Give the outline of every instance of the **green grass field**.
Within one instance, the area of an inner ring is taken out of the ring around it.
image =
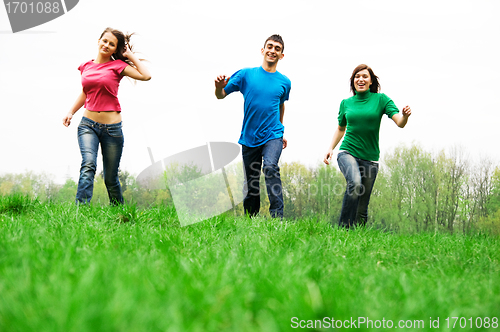
[[[390,330],[359,323],[358,316],[371,320],[373,325],[392,323],[395,329],[401,319],[409,330],[428,331],[477,330],[500,331],[500,238],[488,235],[396,234],[371,229],[343,230],[332,228],[326,220],[277,221],[224,215],[187,227],[180,227],[174,210],[166,208],[136,209],[130,205],[123,208],[101,207],[77,207],[72,204],[41,203],[20,197],[0,197],[0,331],[293,331],[315,323],[317,331],[326,330],[331,320],[356,320],[357,330]],[[447,317],[465,317],[466,328],[460,328],[458,319],[453,330],[447,328]],[[439,319],[439,328],[430,328],[430,321]],[[482,321],[483,329],[475,328]]]

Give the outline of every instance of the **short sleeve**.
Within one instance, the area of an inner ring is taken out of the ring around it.
[[[399,113],[399,109],[398,109],[393,101],[387,95],[383,94],[381,94],[382,100],[382,102],[384,106],[384,113],[390,118],[392,118],[392,116]]]
[[[116,70],[117,74],[121,74],[123,71],[129,64],[119,59],[118,60],[114,60],[114,69]]]
[[[342,101],[340,105],[338,117],[338,125],[342,127],[345,127],[347,124],[347,122],[345,114],[345,104],[344,106],[345,100],[342,100]]]
[[[236,72],[230,77],[230,78],[227,84],[224,88],[225,93],[228,95],[233,92],[241,90],[241,86],[243,81],[245,71],[244,70],[240,70]]]
[[[291,83],[288,79],[287,82],[285,84],[285,92],[281,98],[280,99],[280,104],[282,104],[286,101],[289,100],[289,96],[291,88]]]
[[[81,64],[80,64],[78,68],[78,70],[82,73],[86,66],[88,62],[86,62]]]

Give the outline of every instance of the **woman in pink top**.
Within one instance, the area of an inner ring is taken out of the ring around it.
[[[122,130],[121,108],[117,96],[119,83],[123,76],[128,76],[137,80],[148,81],[151,77],[149,71],[132,51],[129,43],[131,35],[126,35],[117,30],[106,28],[98,40],[98,53],[96,59],[84,63],[77,68],[81,71],[83,89],[71,109],[63,119],[63,123],[66,127],[70,125],[73,115],[84,105],[84,113],[78,128],[78,140],[82,156],[82,161],[76,199],[76,203],[88,204],[92,198],[94,178],[96,170],[98,148],[100,143],[103,160],[103,170],[105,183],[111,204],[124,204],[118,174],[118,170],[124,142]]]

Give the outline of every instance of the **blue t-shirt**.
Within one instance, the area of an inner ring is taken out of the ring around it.
[[[244,97],[244,116],[241,134],[239,141],[240,144],[250,147],[256,147],[266,143],[269,140],[283,137],[284,127],[280,121],[280,105],[289,99],[289,95],[291,87],[291,81],[285,76],[278,72],[271,73],[266,71],[261,67],[247,68],[238,71],[231,76],[224,90],[227,95],[235,91],[240,91]]]

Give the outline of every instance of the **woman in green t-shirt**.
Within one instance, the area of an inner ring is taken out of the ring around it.
[[[344,136],[337,158],[338,165],[346,180],[347,186],[344,196],[339,223],[340,226],[347,228],[360,224],[365,225],[367,220],[369,199],[378,172],[379,148],[379,134],[381,119],[384,114],[391,118],[401,129],[405,126],[411,113],[410,106],[404,107],[401,114],[391,99],[384,94],[379,93],[380,87],[377,77],[371,68],[363,64],[355,67],[350,80],[350,86],[354,96],[341,101],[338,119],[338,126],[335,131],[331,142],[323,161],[328,165],[334,149]]]

